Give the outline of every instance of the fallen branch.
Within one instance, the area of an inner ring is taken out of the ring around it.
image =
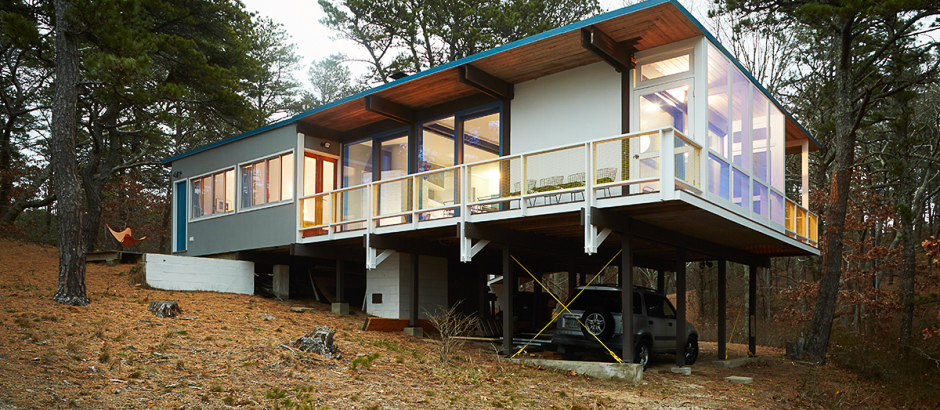
[[[279,346],[296,353],[296,351],[292,348],[286,345],[282,344],[279,345]]]

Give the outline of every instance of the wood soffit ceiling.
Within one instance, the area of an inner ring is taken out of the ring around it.
[[[508,50],[474,60],[469,64],[508,83],[515,84],[601,61],[599,57],[582,47],[580,29],[573,29],[564,33],[518,46]],[[618,42],[638,38],[636,50],[643,50],[701,35],[701,31],[672,4],[664,3],[594,24],[598,28]],[[460,81],[457,66],[378,91],[374,95],[419,111],[439,104],[482,93],[477,89]],[[341,132],[346,132],[384,120],[384,116],[365,110],[363,97],[304,117],[298,121]]]

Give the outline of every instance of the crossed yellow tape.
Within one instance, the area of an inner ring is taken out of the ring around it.
[[[619,250],[598,273],[594,275],[585,287],[584,287],[566,304],[560,300],[534,275],[512,255],[510,255],[515,262],[532,277],[534,281],[546,291],[558,304],[562,306],[562,310],[554,314],[550,321],[529,341],[515,353],[510,357],[514,358],[533,342],[540,335],[565,311],[571,314],[580,325],[588,331],[601,346],[619,363],[624,362],[611,350],[592,332],[581,322],[579,318],[571,312],[568,308],[598,276],[622,253]],[[503,286],[510,286],[508,282]]]

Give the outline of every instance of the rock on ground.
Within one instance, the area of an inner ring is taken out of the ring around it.
[[[152,312],[157,316],[163,318],[170,317],[174,317],[183,312],[176,302],[155,301],[150,303],[148,310]]]
[[[314,330],[306,335],[301,337],[294,342],[294,347],[304,351],[313,352],[325,356],[329,359],[340,359],[341,355],[340,351],[334,344],[334,336],[336,331],[326,326],[316,326]]]

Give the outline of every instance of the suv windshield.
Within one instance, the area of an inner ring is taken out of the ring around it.
[[[600,307],[608,311],[618,313],[622,313],[622,306],[621,297],[622,293],[618,290],[610,289],[596,289],[586,288],[574,301],[568,308],[572,310],[586,310],[593,307]],[[642,314],[642,309],[640,295],[637,291],[633,293],[633,309],[635,314]],[[568,302],[579,293],[578,289],[569,297]]]

